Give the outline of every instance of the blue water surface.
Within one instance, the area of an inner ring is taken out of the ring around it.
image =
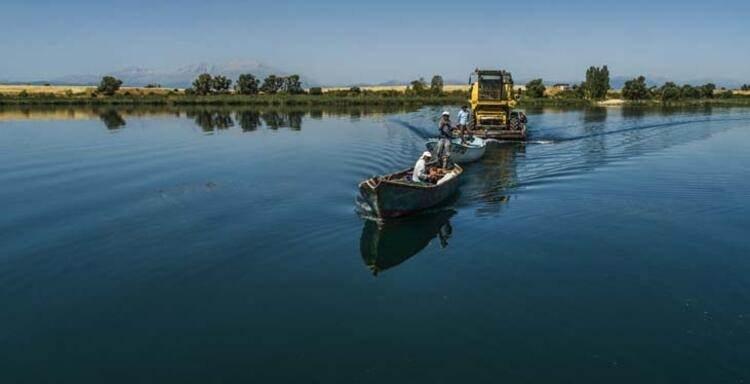
[[[413,111],[95,110],[0,110],[0,381],[7,383],[168,383],[259,382],[373,383],[622,382],[740,383],[750,380],[750,177],[750,109],[641,109],[635,108],[529,109],[530,143],[492,143],[481,162],[467,166],[458,196],[448,204],[418,217],[381,225],[362,219],[355,211],[356,183],[367,177],[411,166],[423,149],[424,137],[436,133],[435,117],[442,108],[428,107]]]

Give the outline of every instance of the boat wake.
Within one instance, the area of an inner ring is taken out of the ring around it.
[[[523,141],[488,139],[494,145],[488,146],[483,158],[467,167],[462,183],[462,197],[456,201],[456,206],[475,206],[479,215],[495,214],[518,193],[529,193],[541,187],[573,178],[611,164],[646,155],[658,155],[668,148],[695,141],[704,140],[718,133],[743,125],[738,123],[750,121],[750,113],[734,111],[723,112],[714,116],[690,114],[666,115],[662,112],[647,113],[636,116],[612,114],[592,114],[586,111],[571,111],[562,114],[540,115],[531,127],[529,140]],[[403,155],[408,157],[411,150],[415,157],[424,141],[434,137],[437,131],[430,113],[417,113],[386,120],[386,126],[405,133],[401,139],[412,144],[405,144]]]
[[[636,125],[623,128],[579,135],[568,137],[554,137],[534,139],[527,141],[527,143],[536,143],[545,144],[583,140],[597,137],[621,134],[631,132],[664,128],[668,128],[705,123],[750,121],[750,116],[746,117],[716,118],[692,119],[688,120],[670,121],[661,123],[642,125]]]
[[[520,144],[518,143],[527,144],[553,144],[557,141],[553,140],[527,140],[523,141],[515,140],[504,140],[496,139],[488,138],[490,139],[485,139],[485,141],[493,143],[502,144]]]
[[[429,133],[427,129],[422,127],[417,126],[405,121],[398,119],[392,119],[386,121],[386,123],[391,122],[402,126],[406,128],[411,132],[420,138],[425,140],[437,137],[434,133]]]

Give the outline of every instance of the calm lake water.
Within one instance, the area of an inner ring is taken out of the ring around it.
[[[423,149],[424,137],[434,135],[439,107],[414,110],[270,111],[210,109],[177,110],[0,109],[0,383],[172,382],[177,383],[247,382],[332,383],[583,382],[738,383],[750,381],[750,109],[646,110],[640,109],[528,110],[532,143],[493,143],[482,162],[467,167],[458,196],[446,206],[423,215],[379,226],[355,213],[356,183],[367,177],[411,166]]]

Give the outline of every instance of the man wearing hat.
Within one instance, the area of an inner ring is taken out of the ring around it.
[[[439,140],[436,149],[436,155],[438,159],[442,160],[443,168],[447,167],[446,166],[447,160],[450,156],[451,139],[453,138],[452,132],[452,128],[450,120],[450,114],[448,111],[444,111],[441,116],[439,124]]]
[[[432,155],[429,151],[425,151],[420,157],[413,168],[412,181],[417,182],[428,182],[430,178],[427,172],[426,164],[431,160]]]

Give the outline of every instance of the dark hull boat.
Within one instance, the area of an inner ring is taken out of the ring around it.
[[[445,201],[455,193],[459,184],[459,178],[463,171],[460,166],[454,165],[447,175],[436,184],[411,182],[412,168],[387,175],[367,179],[359,184],[360,195],[359,200],[371,214],[380,218],[394,218],[409,215],[433,207]]]

